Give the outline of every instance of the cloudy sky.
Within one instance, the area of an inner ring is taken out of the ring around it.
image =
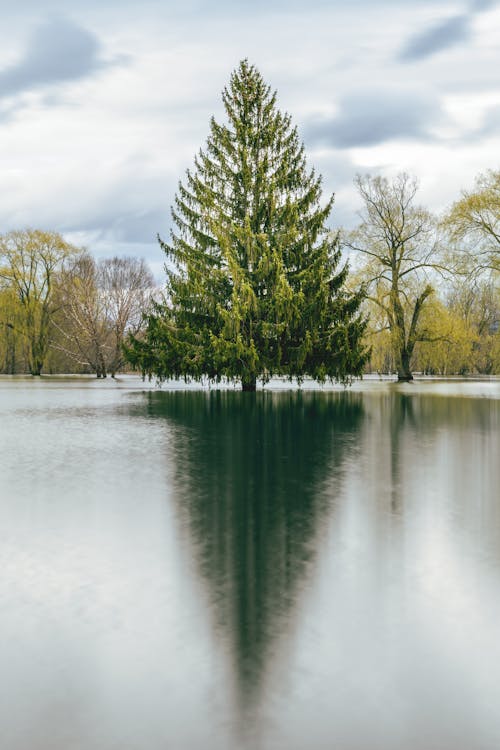
[[[446,0],[308,0],[186,0],[176,3],[169,0],[1,0],[0,79],[0,232],[28,226],[57,229],[72,241],[88,247],[99,257],[117,254],[144,256],[160,278],[163,257],[155,241],[156,233],[169,234],[169,210],[177,183],[205,140],[210,116],[222,117],[220,92],[240,59],[247,57],[278,92],[280,107],[290,112],[306,145],[309,162],[323,174],[326,189],[337,194],[331,225],[354,225],[359,202],[352,182],[357,171],[391,175],[404,169],[419,176],[421,201],[438,212],[447,206],[478,172],[500,165],[500,0],[461,2]]]

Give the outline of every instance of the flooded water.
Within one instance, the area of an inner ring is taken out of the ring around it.
[[[0,744],[5,750],[333,750],[499,750],[500,741],[500,383],[357,383],[350,389],[256,392],[147,389],[135,378],[104,382],[74,378],[4,378],[0,379]]]

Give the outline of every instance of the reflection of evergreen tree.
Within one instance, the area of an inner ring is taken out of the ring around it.
[[[471,460],[469,453],[473,435],[493,434],[498,423],[499,401],[492,399],[467,398],[423,393],[402,393],[398,390],[390,390],[384,393],[371,393],[369,401],[364,401],[367,412],[374,421],[379,447],[379,471],[390,494],[391,511],[401,514],[404,510],[405,502],[404,494],[408,475],[422,466],[422,454],[440,432],[446,432],[448,442],[455,436],[458,442],[463,444],[462,458],[457,469],[463,469]],[[371,420],[366,422],[369,431],[373,434]],[[422,488],[426,478],[422,477]]]
[[[234,650],[237,677],[243,705],[255,697],[270,642],[284,625],[283,618],[289,613],[300,577],[315,550],[315,533],[326,511],[321,485],[325,479],[338,479],[346,452],[354,447],[362,411],[360,396],[352,393],[264,393],[248,397],[239,392],[157,392],[149,396],[149,415],[164,418],[179,429],[175,441],[176,492],[198,550],[200,566],[207,582],[219,625]]]

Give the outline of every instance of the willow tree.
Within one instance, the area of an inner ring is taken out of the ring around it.
[[[333,204],[333,197],[322,204],[321,178],[307,168],[304,150],[290,116],[277,110],[276,97],[255,67],[242,60],[222,95],[227,121],[221,124],[212,118],[206,146],[196,156],[193,169],[187,171],[185,182],[180,182],[172,213],[174,226],[169,243],[159,240],[166,255],[167,286],[164,298],[149,316],[146,334],[141,340],[131,339],[127,358],[145,373],[162,379],[173,377],[241,380],[243,390],[254,391],[258,377],[265,381],[275,374],[345,382],[353,375],[360,374],[367,355],[360,341],[365,325],[358,313],[360,294],[350,295],[345,291],[346,266],[339,268],[340,248],[325,226]]]
[[[28,229],[26,230],[12,231],[0,237],[0,285],[14,295],[18,304],[17,320],[7,322],[24,339],[29,372],[33,375],[40,375],[49,349],[51,327],[55,310],[55,291],[58,277],[66,260],[77,252],[77,248],[67,243],[59,233],[39,230]]]
[[[475,189],[471,191],[463,191],[460,199],[454,203],[444,221],[444,225],[456,245],[458,253],[465,256],[465,272],[489,271],[500,272],[500,170],[492,171],[477,176]]]

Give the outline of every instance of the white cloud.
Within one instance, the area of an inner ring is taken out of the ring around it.
[[[412,131],[412,141],[402,140],[403,130],[397,127],[386,142],[345,140],[341,151],[333,139],[321,146],[310,143],[309,162],[325,173],[325,192],[336,191],[333,223],[353,222],[357,201],[351,181],[357,171],[414,170],[422,181],[422,196],[435,209],[448,202],[480,171],[492,166],[491,154],[500,152],[500,135],[479,133],[489,111],[494,110],[500,54],[490,22],[499,12],[494,8],[474,17],[474,31],[467,45],[418,62],[418,80],[412,67],[395,61],[410,29],[424,28],[455,6],[452,2],[407,4],[380,2],[282,4],[260,5],[257,10],[228,3],[215,5],[209,14],[203,5],[181,13],[172,4],[148,1],[139,7],[136,3],[71,4],[71,27],[83,32],[79,67],[67,68],[65,76],[53,66],[28,85],[19,86],[4,102],[4,120],[0,108],[1,186],[0,224],[4,229],[27,225],[53,227],[83,238],[98,255],[120,252],[147,254],[158,269],[163,261],[154,237],[155,232],[168,233],[169,213],[177,182],[206,138],[210,115],[223,116],[220,93],[237,61],[246,56],[255,63],[272,86],[278,89],[278,105],[290,112],[301,133],[307,136],[307,124],[317,117],[330,118],[343,111],[346,125],[361,125],[371,93],[382,90],[390,93],[397,111]],[[26,52],[25,24],[19,26],[14,9],[3,20],[10,34],[2,65],[4,73],[29,58]],[[120,60],[127,56],[127,66],[102,67],[103,61]],[[40,28],[39,4],[33,4],[32,24]],[[371,95],[371,113],[377,115],[377,100]],[[442,122],[437,116],[441,108],[447,115]],[[350,100],[360,107],[345,107]]]

